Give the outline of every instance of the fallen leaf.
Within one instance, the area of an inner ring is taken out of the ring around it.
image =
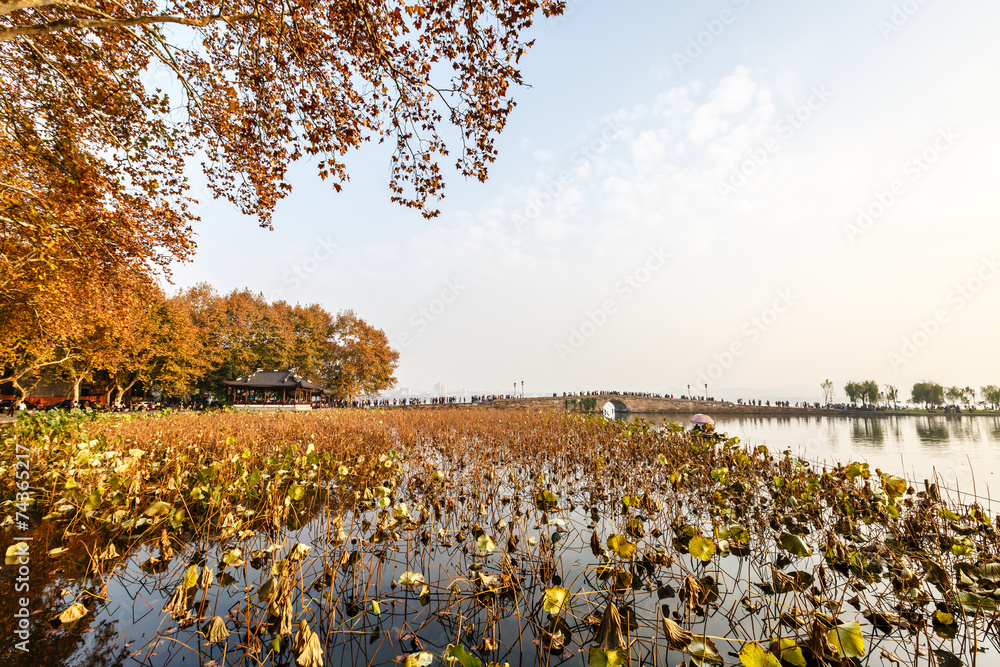
[[[662,619],[668,645],[670,649],[681,651],[687,650],[693,638],[692,633],[684,629],[679,625],[670,619],[664,616]]]
[[[68,625],[77,621],[87,614],[87,608],[81,603],[74,603],[56,617],[61,624]]]
[[[227,627],[225,621],[219,616],[215,616],[201,629],[200,633],[207,638],[208,643],[220,643],[228,639],[230,632]]]

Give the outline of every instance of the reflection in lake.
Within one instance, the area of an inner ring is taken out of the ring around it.
[[[971,494],[975,486],[977,495],[987,498],[990,490],[1000,491],[1000,416],[940,415],[844,416],[799,416],[715,415],[717,429],[751,444],[762,444],[774,449],[789,450],[805,458],[828,461],[864,461],[887,472],[901,474],[918,483],[937,477],[943,486]],[[661,422],[679,421],[686,424],[687,416],[671,415],[636,415],[629,417]]]
[[[929,417],[917,417],[916,430],[918,436],[923,443],[928,444],[938,444],[948,442],[950,437],[946,423],[941,422],[938,418],[927,416]]]
[[[852,439],[855,443],[878,445],[883,444],[885,439],[885,434],[879,419],[870,418],[856,419],[852,425]]]
[[[0,646],[0,665],[283,665],[363,665],[511,665],[679,664],[711,644],[715,665],[761,638],[793,637],[803,648],[808,637],[830,637],[820,615],[843,632],[862,632],[870,666],[891,652],[907,664],[917,664],[917,647],[908,633],[875,631],[865,609],[909,607],[913,589],[899,591],[887,561],[848,565],[887,552],[888,537],[900,548],[886,510],[872,504],[868,485],[843,471],[825,476],[811,463],[749,447],[719,446],[714,437],[670,434],[588,418],[552,425],[549,415],[480,415],[492,421],[455,443],[453,425],[477,424],[466,413],[387,412],[345,415],[369,426],[421,424],[420,433],[444,433],[419,444],[400,433],[409,450],[381,457],[363,476],[336,462],[337,480],[311,487],[247,484],[275,496],[280,512],[265,523],[253,521],[242,504],[225,517],[217,532],[194,532],[159,511],[143,511],[148,529],[131,533],[108,516],[106,533],[89,533],[55,515],[41,521],[31,535],[33,634],[30,655]],[[753,418],[717,424],[754,446],[769,428],[771,448],[807,450],[823,457],[844,446],[867,458],[892,449],[913,423]],[[903,548],[939,553],[942,535],[950,541],[969,534],[964,525],[937,523],[936,501],[928,493],[897,504],[914,535]],[[975,614],[957,642],[955,630],[943,632],[923,615],[914,621],[936,633],[922,644],[963,663],[990,638],[991,619]],[[11,637],[15,612],[13,596],[4,596],[0,634]],[[290,447],[282,472],[320,465]],[[698,633],[679,646],[663,642],[661,631]],[[841,508],[856,506],[874,521],[851,523]],[[74,606],[84,610],[60,628],[50,620]],[[924,529],[911,509],[916,498],[922,515],[945,532]],[[0,570],[0,586],[12,589],[13,566]],[[977,439],[984,430],[974,426],[955,431]],[[306,643],[316,636],[314,657],[304,661]],[[483,441],[497,433],[496,444],[482,457]],[[850,610],[838,602],[855,593]],[[981,553],[996,560],[984,540]]]

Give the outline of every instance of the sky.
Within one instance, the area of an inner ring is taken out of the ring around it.
[[[500,155],[486,184],[449,172],[440,216],[430,221],[389,201],[389,155],[374,145],[349,157],[351,180],[339,195],[305,163],[291,168],[292,195],[279,205],[271,232],[222,201],[202,204],[195,261],[174,267],[175,289],[206,280],[222,292],[245,288],[294,303],[319,303],[332,312],[349,309],[385,332],[400,355],[397,386],[424,392],[443,382],[448,392],[509,393],[523,381],[528,394],[600,389],[685,394],[688,386],[715,397],[822,401],[821,381],[831,378],[841,401],[846,381],[871,379],[900,387],[903,397],[915,381],[977,387],[1000,383],[996,343],[1000,320],[1000,229],[997,224],[1000,133],[1000,4],[979,2],[848,0],[808,4],[789,0],[647,1],[570,0],[566,15],[531,28],[536,44],[520,62],[527,87],[514,92],[518,105],[498,143]]]

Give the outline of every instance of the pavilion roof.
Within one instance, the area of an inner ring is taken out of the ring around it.
[[[304,389],[322,391],[322,387],[312,383],[298,375],[296,367],[289,369],[280,369],[268,370],[260,369],[247,376],[224,382],[226,386],[239,388],[262,389]]]

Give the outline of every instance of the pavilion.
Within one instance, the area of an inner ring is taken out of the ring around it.
[[[247,376],[224,382],[229,389],[232,404],[237,408],[270,410],[281,409],[310,410],[316,401],[326,404],[331,393],[320,386],[312,383],[299,376],[296,368],[268,370],[259,369]]]

